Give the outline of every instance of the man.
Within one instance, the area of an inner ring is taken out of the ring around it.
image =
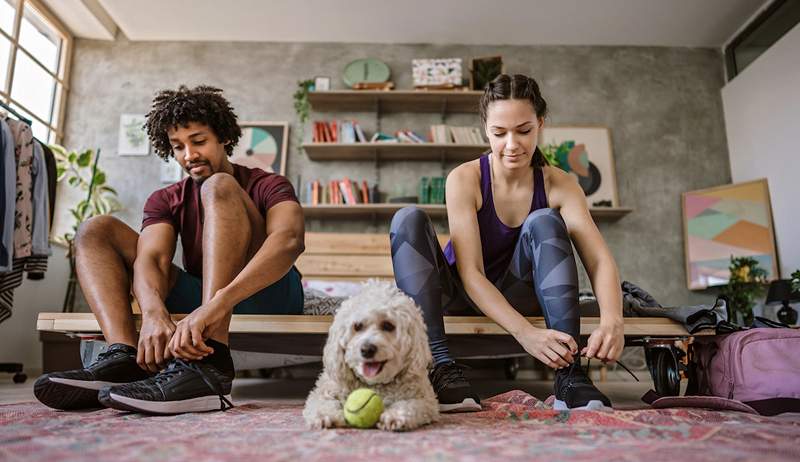
[[[153,193],[145,204],[141,235],[112,216],[97,216],[80,226],[76,239],[77,274],[84,294],[110,346],[92,365],[83,369],[43,375],[34,386],[35,396],[43,403],[56,409],[77,409],[101,406],[152,413],[178,413],[222,409],[231,406],[229,399],[234,370],[228,345],[228,330],[232,313],[259,314],[302,314],[303,297],[300,275],[293,265],[304,249],[304,223],[301,208],[291,185],[284,176],[232,164],[228,159],[242,134],[232,108],[219,89],[203,86],[190,89],[182,85],[177,91],[165,90],[156,95],[145,125],[153,148],[166,162],[172,156],[190,177]],[[142,323],[138,338],[130,305],[131,287],[142,311]],[[171,264],[179,235],[183,250],[183,270]],[[184,319],[174,324],[169,313],[189,313]]]

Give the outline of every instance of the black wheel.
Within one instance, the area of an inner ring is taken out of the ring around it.
[[[653,360],[654,366],[652,372],[656,392],[661,396],[678,396],[680,392],[680,374],[674,357],[668,349],[662,348],[655,348],[652,352],[654,357]]]
[[[27,375],[23,373],[18,373],[13,376],[13,382],[16,383],[24,383],[27,379]]]
[[[519,360],[516,358],[510,358],[505,360],[504,372],[506,379],[511,380],[516,380],[518,371],[520,367]]]

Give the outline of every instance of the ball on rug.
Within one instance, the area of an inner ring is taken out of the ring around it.
[[[345,403],[344,410],[345,419],[349,425],[359,428],[369,428],[374,427],[384,409],[383,402],[380,396],[372,390],[367,388],[359,388],[350,393]]]

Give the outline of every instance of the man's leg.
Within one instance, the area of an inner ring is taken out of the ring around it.
[[[120,343],[136,348],[138,338],[132,314],[130,299],[130,284],[139,236],[134,230],[116,218],[104,215],[91,218],[79,228],[75,241],[76,271],[83,294],[99,323],[105,338],[109,344]]]
[[[266,224],[252,200],[231,175],[217,173],[203,182],[201,189],[201,198],[204,213],[203,236],[203,303],[211,299],[217,291],[225,287],[235,278],[261,246],[266,238]],[[218,330],[210,333],[209,339],[228,344],[230,315]]]
[[[110,346],[94,363],[85,368],[42,375],[34,385],[35,396],[44,404],[57,409],[77,409],[101,407],[98,398],[98,390],[105,386],[133,382],[147,377],[147,373],[139,367],[136,361],[137,335],[130,305],[130,283],[138,238],[138,234],[118,219],[108,216],[98,216],[87,221],[80,227],[75,240],[76,269],[83,292],[100,325],[105,338]]]

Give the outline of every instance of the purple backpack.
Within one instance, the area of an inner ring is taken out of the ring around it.
[[[656,408],[683,407],[701,407],[722,410],[732,410],[769,415],[774,415],[786,412],[800,412],[800,330],[788,328],[752,328],[723,335],[695,337],[692,346],[688,370],[689,382],[684,397],[660,397],[653,391],[648,392],[642,399]]]
[[[754,328],[720,336],[707,337],[699,336],[694,339],[694,362],[698,394],[714,396],[741,401],[745,403],[775,398],[791,398],[800,399],[800,330],[784,328]]]

